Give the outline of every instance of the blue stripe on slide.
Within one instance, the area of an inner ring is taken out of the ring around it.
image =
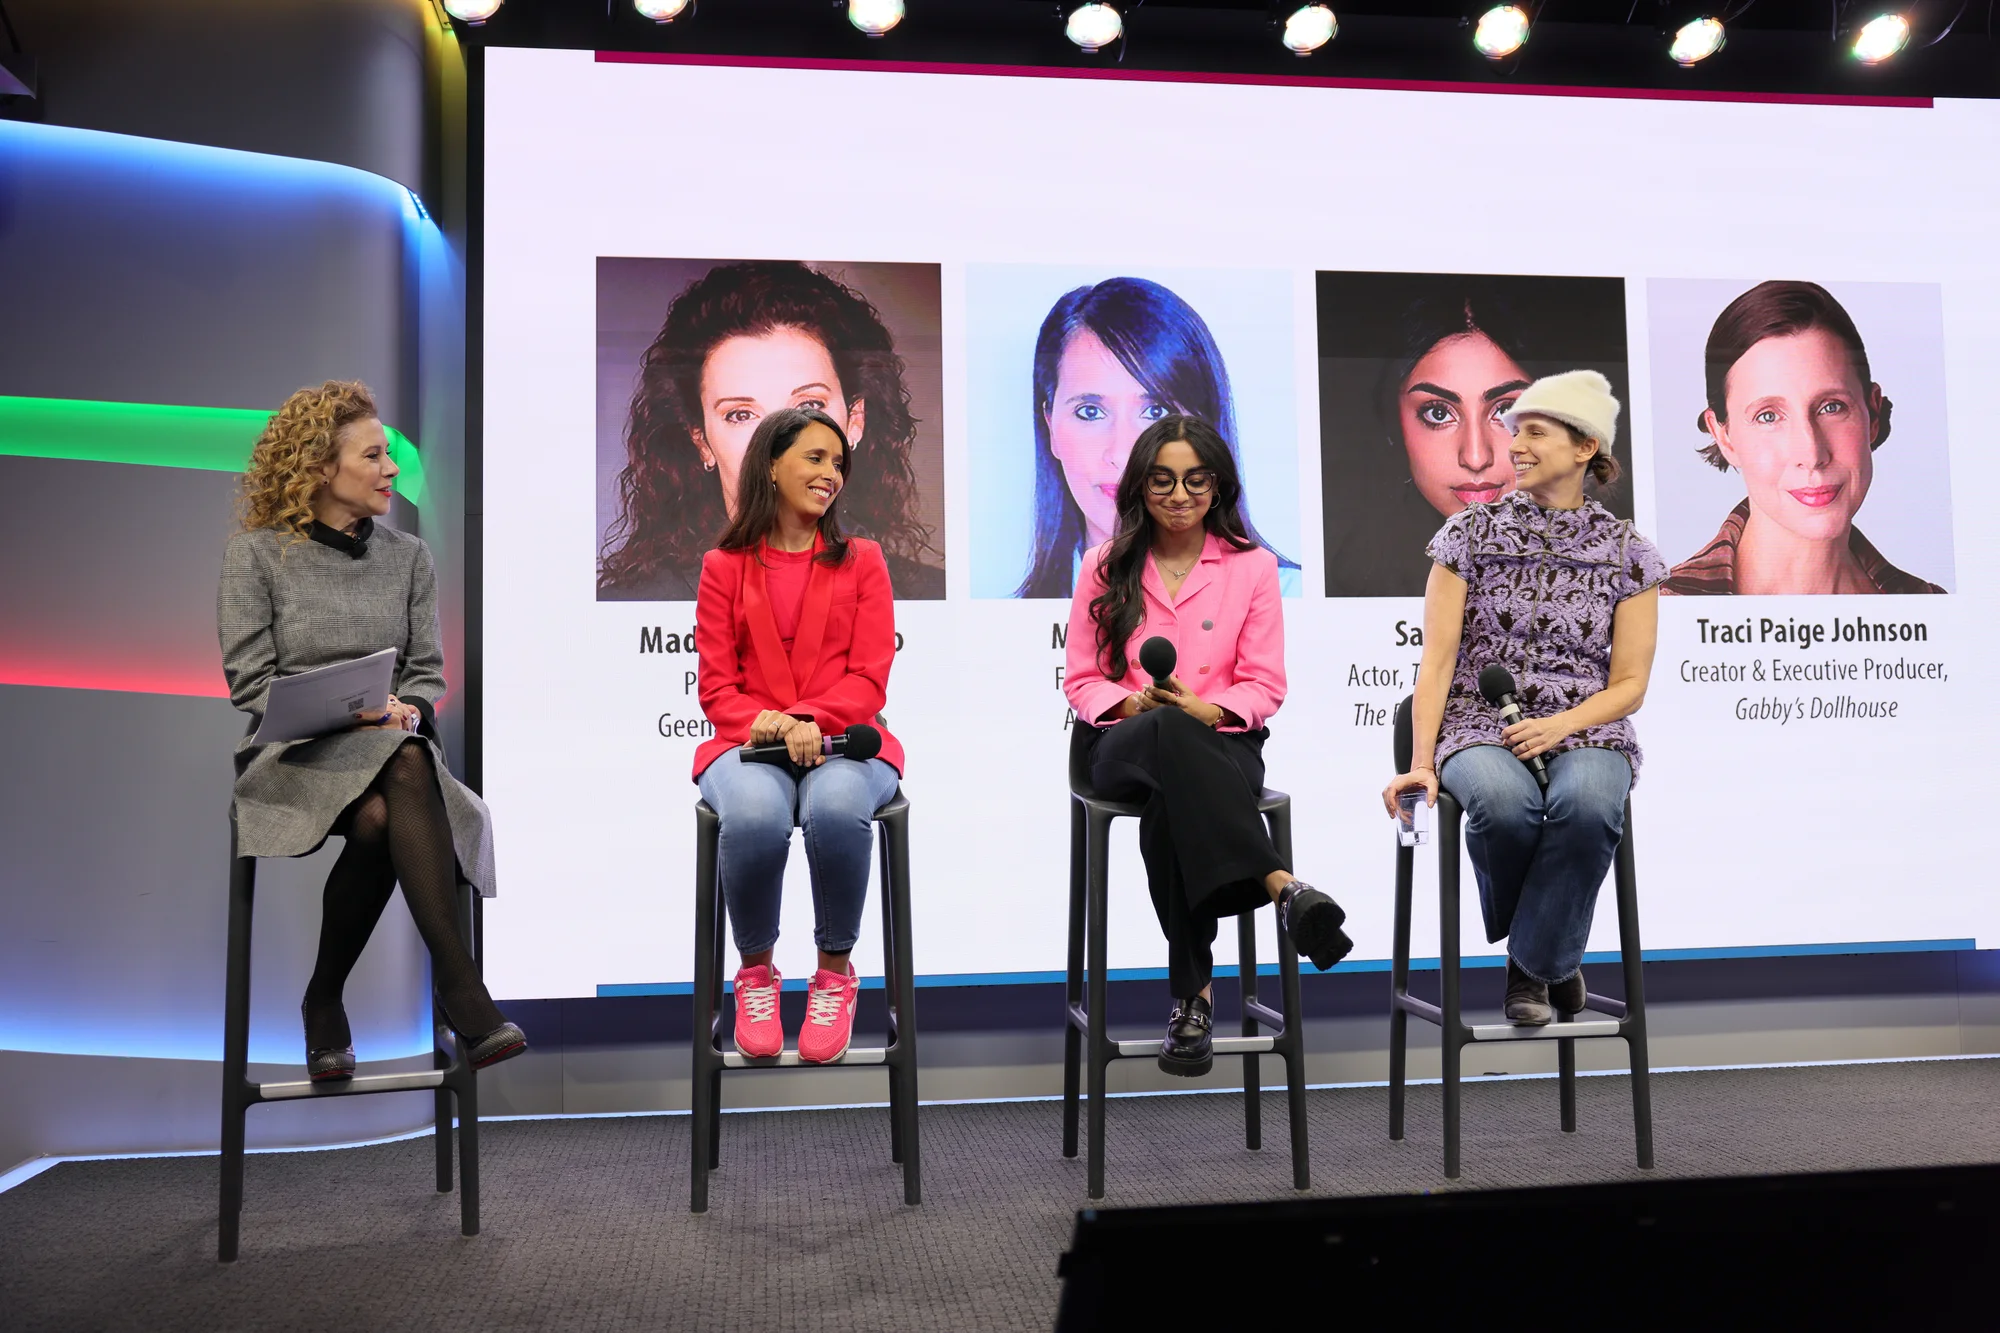
[[[1649,962],[1899,953],[1972,951],[1978,947],[1975,938],[1647,950],[1642,955]],[[914,981],[918,988],[1062,983],[1066,979],[1062,970],[919,975]],[[599,998],[641,996],[691,996],[691,982],[671,983],[600,983],[595,991]],[[1112,981],[1165,980],[1165,968],[1110,969],[1107,978]],[[1392,963],[1386,959],[1345,960],[1339,967],[1346,972],[1389,972]],[[1463,957],[1462,968],[1503,967],[1504,954]],[[1616,963],[1621,959],[1616,951],[1586,953],[1584,962],[1592,964]],[[1438,970],[1441,960],[1435,957],[1411,959],[1412,971]],[[863,977],[860,988],[874,991],[883,987],[882,977]],[[1237,969],[1232,965],[1217,965],[1216,977],[1236,977]],[[786,991],[803,991],[807,984],[803,978],[785,981]],[[1258,966],[1259,976],[1276,976],[1276,963],[1263,963]]]

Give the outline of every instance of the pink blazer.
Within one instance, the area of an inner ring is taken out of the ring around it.
[[[1121,681],[1106,677],[1096,651],[1096,628],[1088,607],[1105,588],[1100,565],[1104,546],[1086,551],[1072,605],[1066,641],[1065,694],[1080,720],[1094,724],[1126,697],[1151,683],[1139,663],[1139,645],[1156,634],[1173,642],[1179,655],[1175,675],[1198,696],[1237,715],[1251,731],[1265,726],[1285,697],[1284,632],[1277,559],[1267,548],[1236,551],[1210,533],[1198,561],[1182,585],[1177,602],[1170,599],[1150,557],[1144,569],[1145,619],[1126,647],[1130,669]]]

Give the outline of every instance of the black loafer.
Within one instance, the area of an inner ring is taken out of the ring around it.
[[[1556,1011],[1550,1001],[1550,989],[1548,985],[1526,974],[1510,958],[1507,965],[1507,986],[1504,1008],[1505,1016],[1510,1023],[1522,1026],[1541,1026],[1553,1023]]]
[[[1279,918],[1298,951],[1306,955],[1317,970],[1324,971],[1334,966],[1353,950],[1353,942],[1342,929],[1347,914],[1332,898],[1301,880],[1295,880],[1279,893]]]
[[[1587,988],[1580,968],[1572,976],[1562,981],[1548,984],[1548,996],[1552,1007],[1561,1014],[1572,1016],[1583,1011],[1587,1004]]]
[[[1175,1004],[1157,1062],[1164,1072],[1181,1077],[1198,1077],[1209,1073],[1213,1064],[1212,1041],[1212,1010],[1209,1000],[1197,995]]]
[[[344,1009],[338,1002],[331,1006],[331,1012],[322,1006],[317,1016],[320,1020],[316,1025],[314,1008],[309,1000],[301,1003],[301,1014],[305,1029],[309,1080],[316,1083],[350,1079],[355,1072],[356,1058]],[[315,1036],[326,1042],[322,1047],[313,1044]]]
[[[472,1067],[481,1070],[527,1051],[527,1043],[523,1031],[516,1025],[509,1022],[479,1038],[468,1042]]]

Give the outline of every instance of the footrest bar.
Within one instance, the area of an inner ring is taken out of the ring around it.
[[[1593,993],[1586,993],[1586,1007],[1588,1011],[1604,1014],[1617,1019],[1622,1019],[1628,1016],[1628,1007],[1625,1002]]]
[[[1212,1040],[1213,1055],[1218,1056],[1271,1053],[1275,1051],[1276,1039],[1272,1037],[1217,1037]],[[1142,1058],[1156,1056],[1160,1053],[1161,1043],[1159,1038],[1114,1041],[1114,1058]]]
[[[1088,1033],[1088,1020],[1087,1011],[1079,1003],[1066,1005],[1068,1022],[1079,1031]]]
[[[1245,1012],[1265,1026],[1276,1029],[1283,1030],[1286,1026],[1284,1015],[1261,1002],[1251,1001],[1244,1005]]]
[[[1522,1026],[1511,1024],[1494,1024],[1472,1025],[1469,1029],[1472,1041],[1493,1042],[1600,1038],[1622,1036],[1622,1025],[1616,1020],[1606,1019],[1532,1026]]]
[[[788,1050],[775,1057],[750,1058],[733,1051],[722,1053],[721,1061],[722,1067],[730,1070],[803,1067],[810,1068],[881,1065],[887,1062],[887,1048],[851,1048],[842,1058],[823,1065],[802,1061],[797,1051]]]
[[[272,1101],[414,1090],[435,1089],[443,1084],[446,1071],[426,1070],[400,1074],[359,1076],[350,1079],[315,1082],[309,1080],[251,1084],[257,1101]]]
[[[1394,1006],[1407,1013],[1437,1025],[1443,1026],[1443,1016],[1440,1007],[1406,993],[1393,996]]]

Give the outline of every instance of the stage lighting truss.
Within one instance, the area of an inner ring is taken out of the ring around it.
[[[1488,60],[1499,62],[1514,55],[1526,44],[1533,25],[1533,16],[1522,5],[1501,5],[1488,8],[1476,20],[1472,39],[1475,49]]]
[[[847,0],[846,8],[848,20],[853,27],[870,37],[881,37],[897,26],[905,16],[905,0]]]
[[[443,0],[445,10],[454,19],[469,26],[477,26],[487,22],[500,7],[503,0]]]
[[[668,23],[692,10],[692,0],[633,0],[634,9],[640,16],[660,24]]]
[[[1123,19],[1116,5],[1098,0],[1090,0],[1086,3],[1064,6],[1065,36],[1085,54],[1093,54],[1121,39],[1125,33]]]
[[[1283,18],[1281,41],[1286,48],[1301,57],[1308,56],[1325,46],[1337,36],[1339,28],[1337,17],[1328,5],[1315,3],[1296,6]]]

